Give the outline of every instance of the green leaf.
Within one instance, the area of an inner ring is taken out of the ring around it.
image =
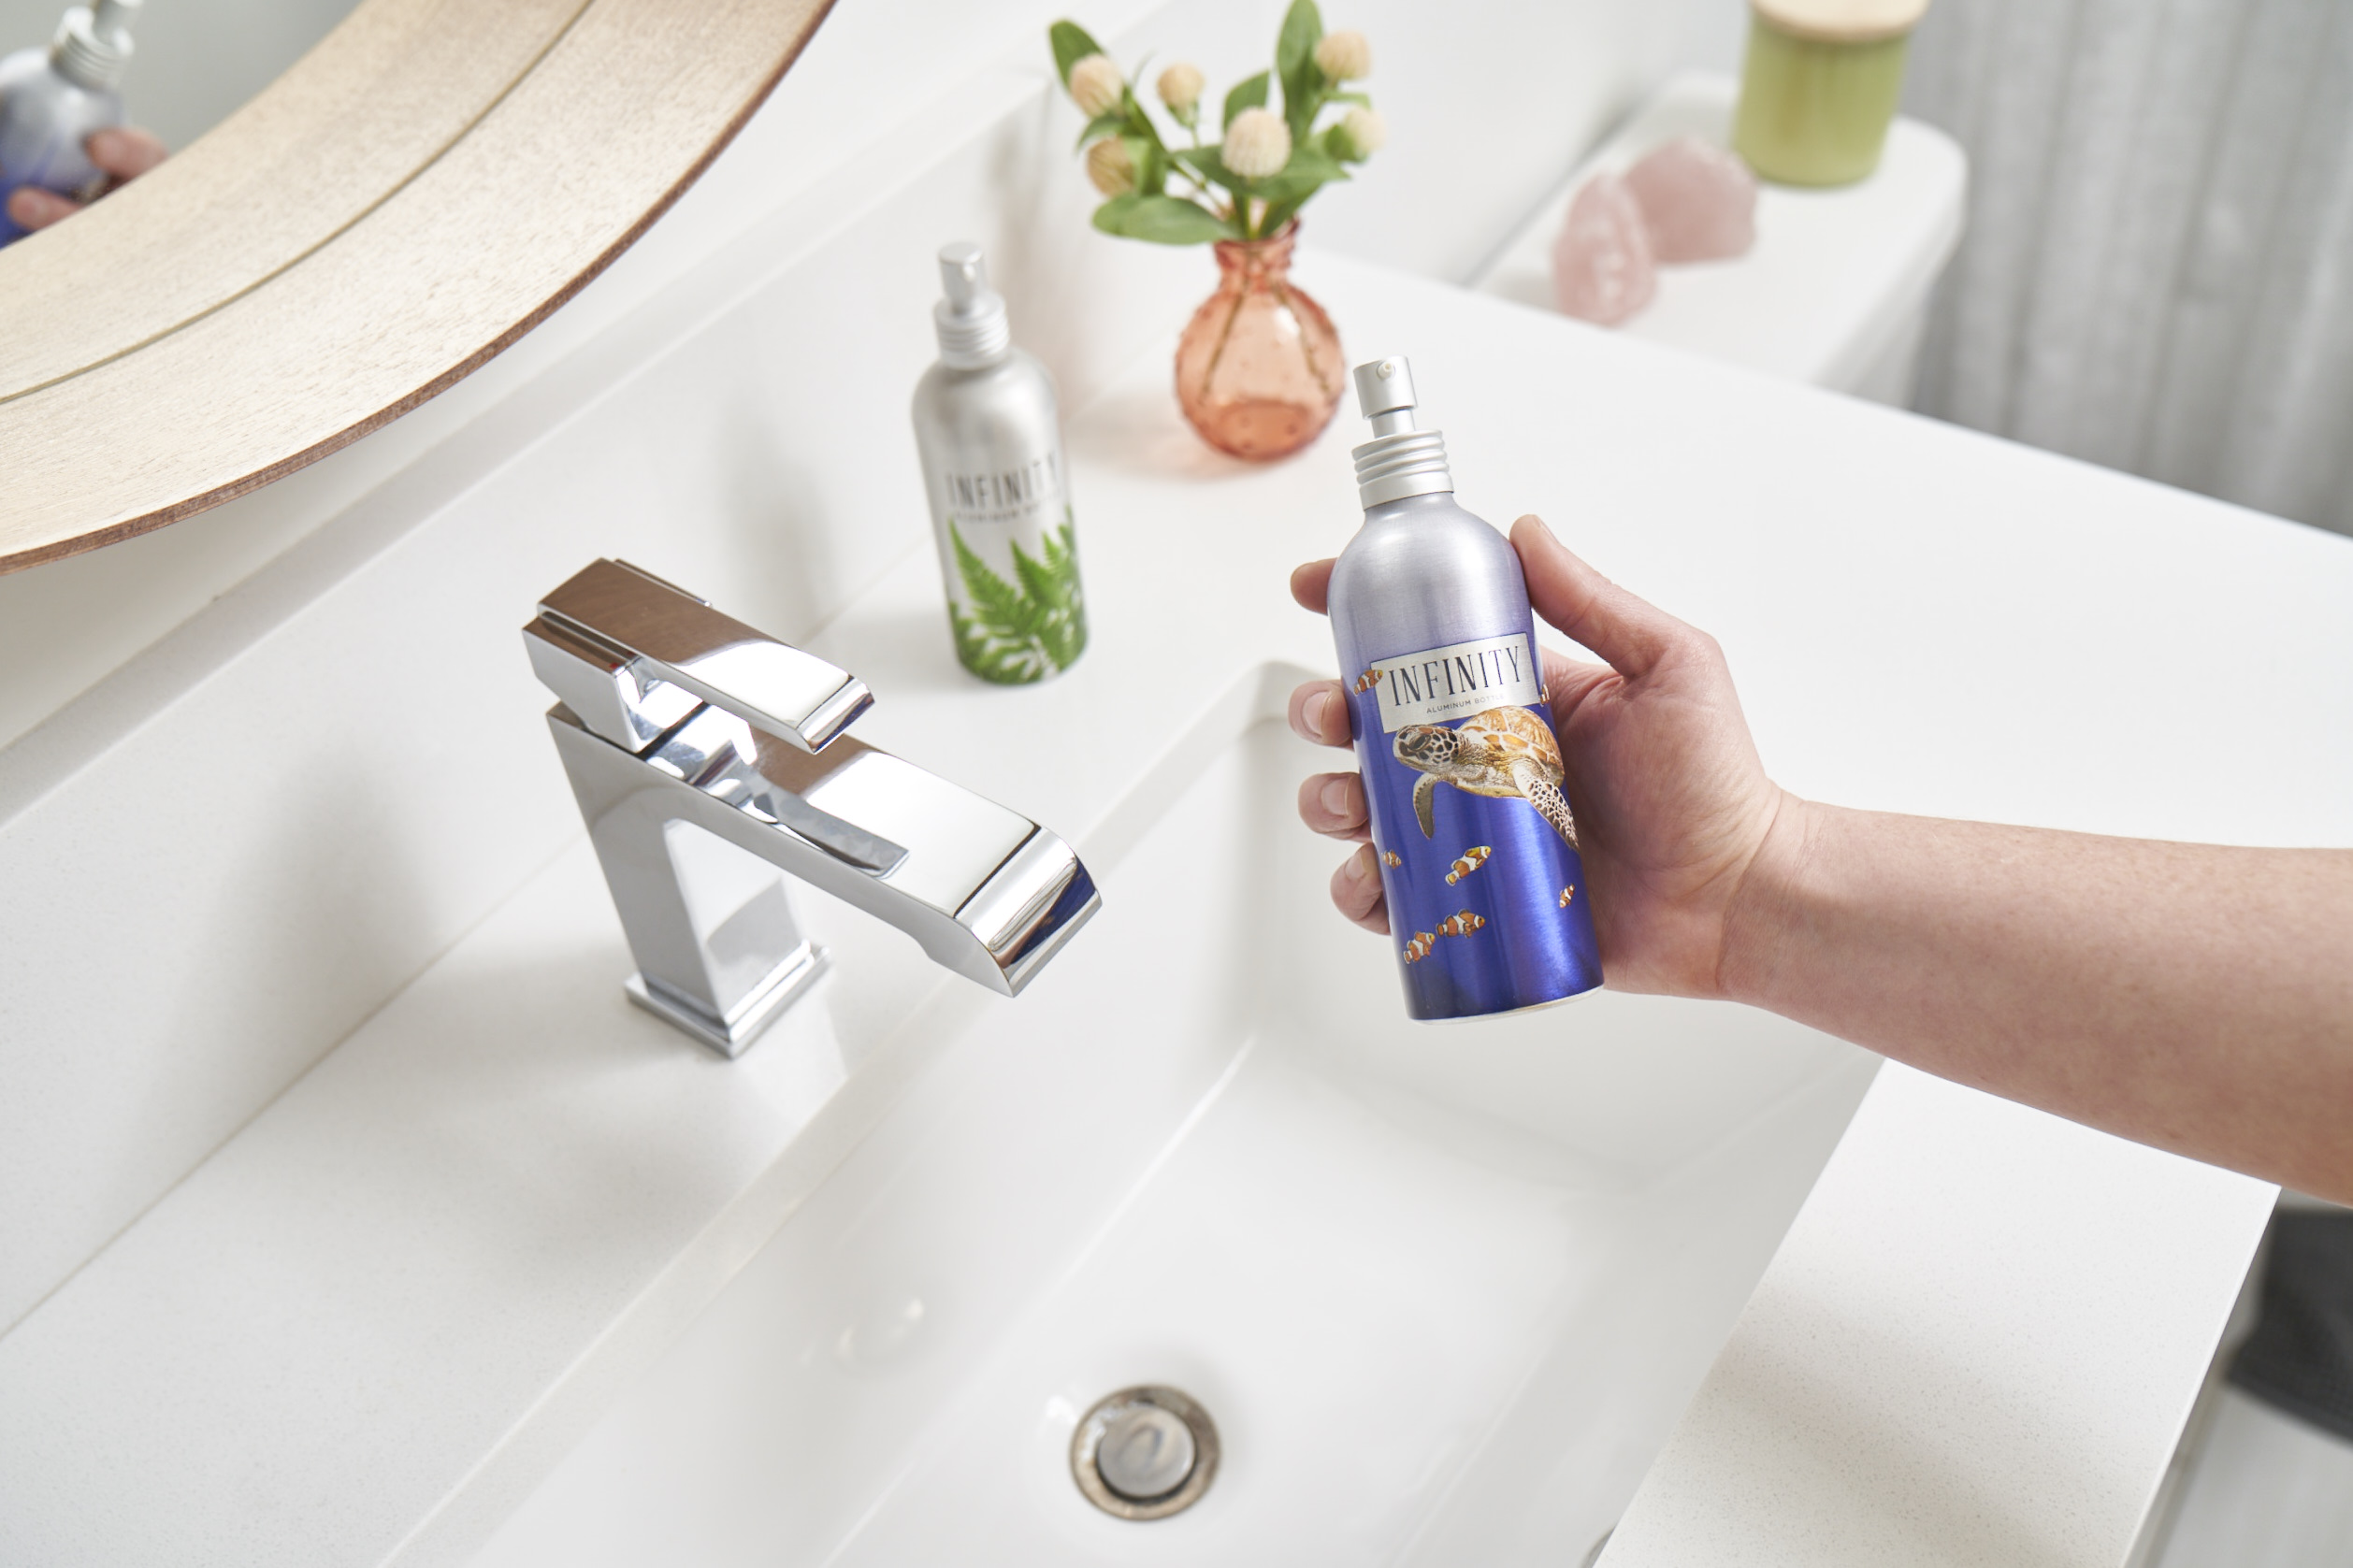
[[[1263,71],[1238,84],[1229,92],[1224,101],[1221,126],[1230,126],[1238,114],[1248,108],[1264,107],[1268,100],[1270,73]]]
[[[1321,181],[1349,179],[1349,175],[1343,165],[1323,148],[1310,140],[1296,146],[1283,169],[1261,184],[1271,185],[1278,181]]]
[[[1074,149],[1083,149],[1094,140],[1122,131],[1127,126],[1127,117],[1122,110],[1111,110],[1091,119],[1080,133]]]
[[[1000,683],[1028,683],[1069,667],[1086,647],[1087,632],[1075,555],[1073,523],[1067,506],[1062,525],[1043,535],[1039,555],[1032,557],[1015,543],[1011,547],[1018,586],[1000,576],[968,546],[953,522],[948,525],[959,573],[971,605],[970,613],[951,600],[948,612],[960,661],[980,678]]]
[[[1260,223],[1260,233],[1272,236],[1325,183],[1350,180],[1345,168],[1321,150],[1310,145],[1294,150],[1293,156],[1282,171],[1254,185],[1252,194],[1268,204]]]
[[[1136,171],[1136,194],[1147,196],[1157,196],[1162,194],[1168,172],[1168,155],[1156,139],[1148,141],[1133,136],[1121,137]]]
[[[1127,135],[1148,142],[1153,149],[1165,151],[1158,128],[1131,89],[1122,87],[1122,108],[1125,117],[1124,124]]]
[[[1249,183],[1226,168],[1221,160],[1221,145],[1211,145],[1206,147],[1173,150],[1171,158],[1191,171],[1205,182],[1236,190],[1246,187]]]
[[[1312,188],[1292,197],[1269,202],[1261,216],[1260,228],[1262,236],[1271,237],[1279,233],[1285,224],[1289,223],[1313,193]]]
[[[1128,214],[1144,197],[1139,194],[1129,194],[1109,198],[1096,209],[1091,219],[1092,225],[1100,231],[1117,237],[1125,237],[1124,224]]]
[[[1291,83],[1312,66],[1314,50],[1322,36],[1322,27],[1319,11],[1313,0],[1294,0],[1281,24],[1276,51],[1276,68],[1288,90]]]
[[[1295,144],[1306,141],[1321,101],[1323,83],[1320,68],[1314,64],[1313,53],[1322,36],[1321,17],[1313,0],[1293,0],[1281,26],[1277,45],[1276,72],[1283,87],[1285,118]]]
[[[1238,237],[1232,225],[1192,202],[1174,195],[1136,194],[1111,198],[1095,210],[1093,225],[1106,234],[1166,244],[1193,244]]]
[[[1091,54],[1104,52],[1090,36],[1072,22],[1061,19],[1049,26],[1049,40],[1061,81],[1067,90],[1072,66],[1079,60]]]

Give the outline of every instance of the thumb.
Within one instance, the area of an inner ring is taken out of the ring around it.
[[[40,187],[27,184],[19,186],[7,197],[6,213],[21,228],[30,231],[45,228],[79,210],[80,203]]]
[[[1562,545],[1539,518],[1528,514],[1516,521],[1509,536],[1521,560],[1532,606],[1545,620],[1595,654],[1624,677],[1635,680],[1648,671],[1667,653],[1684,628],[1683,624],[1611,582]]]
[[[138,127],[105,127],[85,137],[85,152],[93,164],[119,181],[128,181],[151,171],[167,158],[167,149],[152,134]]]

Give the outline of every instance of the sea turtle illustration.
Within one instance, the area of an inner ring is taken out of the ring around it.
[[[1477,714],[1455,728],[1423,725],[1408,726],[1396,732],[1393,749],[1398,760],[1422,773],[1412,796],[1417,820],[1426,839],[1435,836],[1435,796],[1441,782],[1479,796],[1524,798],[1575,848],[1579,839],[1563,788],[1564,766],[1553,733],[1534,712],[1523,707],[1503,706]]]

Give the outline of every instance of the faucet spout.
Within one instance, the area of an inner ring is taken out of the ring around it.
[[[551,596],[524,634],[537,672],[562,698],[547,718],[640,970],[628,985],[631,999],[728,1056],[737,1055],[822,972],[823,956],[801,935],[784,884],[788,877],[811,884],[907,931],[935,962],[1006,996],[1018,995],[1100,905],[1090,876],[1067,843],[1033,821],[841,731],[869,701],[862,683],[814,656],[753,632],[671,585],[615,562],[599,562]],[[700,652],[699,669],[648,654],[646,630],[668,616],[732,640]],[[715,686],[714,668],[764,674],[757,698]],[[780,710],[830,730],[816,743],[778,716]],[[607,600],[601,615],[582,615],[585,600]]]

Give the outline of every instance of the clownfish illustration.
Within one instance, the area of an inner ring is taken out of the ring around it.
[[[1382,852],[1381,858],[1384,864],[1393,869],[1402,865],[1402,857],[1393,852]]]
[[[1436,942],[1436,935],[1431,931],[1417,932],[1403,951],[1404,961],[1409,964],[1418,962],[1428,955]]]
[[[1446,936],[1466,936],[1481,928],[1486,923],[1483,917],[1465,908],[1439,924],[1436,928],[1438,934]]]
[[[1559,895],[1558,901],[1558,907],[1566,909],[1570,904],[1575,890],[1573,885],[1564,888]]]
[[[1352,690],[1359,695],[1369,691],[1379,683],[1381,676],[1378,669],[1368,669],[1355,680]]]
[[[1492,853],[1492,846],[1480,845],[1466,850],[1464,855],[1453,862],[1444,879],[1450,885],[1481,867]]]

